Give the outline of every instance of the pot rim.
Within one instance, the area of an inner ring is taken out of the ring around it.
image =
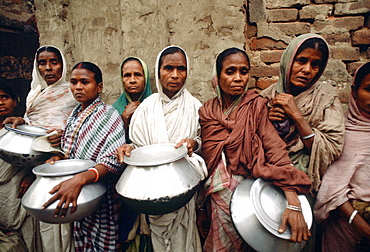
[[[47,135],[46,131],[49,130],[43,127],[38,127],[30,125],[25,124],[19,125],[18,124],[16,128],[12,128],[12,124],[10,123],[4,125],[5,129],[9,131],[23,135],[29,136],[33,136],[38,137]]]
[[[65,159],[63,160],[59,160],[57,161],[53,164],[47,163],[34,167],[32,171],[35,175],[45,177],[55,177],[62,176],[71,175],[86,171],[90,168],[94,167],[96,164],[95,162],[91,160],[75,159]],[[82,166],[77,168],[76,168],[65,171],[58,171],[58,168],[66,167],[67,164],[67,167],[73,165],[78,166]]]

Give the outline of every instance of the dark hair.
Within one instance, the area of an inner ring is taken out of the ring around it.
[[[37,60],[40,53],[44,51],[52,52],[56,54],[58,59],[62,64],[63,62],[62,57],[60,52],[57,48],[50,46],[44,46],[40,48],[39,48],[36,53],[36,60]]]
[[[322,64],[323,63],[320,67],[320,71],[322,67],[326,66],[329,56],[329,49],[326,42],[323,39],[319,38],[310,38],[305,41],[302,44],[298,49],[296,54],[295,55],[295,56],[302,52],[304,49],[311,48],[317,50],[319,50],[323,54],[322,58],[323,60]]]
[[[176,53],[177,52],[179,52],[183,54],[186,60],[186,55],[184,51],[181,48],[177,47],[170,47],[166,49],[161,53],[159,60],[158,67],[158,76],[160,76],[160,70],[163,60],[164,56]],[[187,62],[186,63],[187,65]]]
[[[122,63],[121,65],[123,68],[123,65],[130,61],[136,61],[140,63],[141,66],[141,62],[136,58],[132,57],[130,57],[126,58]]]
[[[370,62],[367,62],[359,68],[356,74],[353,87],[355,90],[356,92],[360,86],[363,79],[366,75],[370,74]]]
[[[86,69],[94,73],[94,78],[97,84],[103,82],[102,75],[102,73],[99,67],[93,63],[89,62],[79,62],[72,68],[72,72],[75,69]]]
[[[12,86],[9,83],[2,79],[0,79],[0,90],[3,90],[3,92],[8,94],[11,98],[13,100],[17,100],[18,97],[17,96],[14,91]]]
[[[217,56],[216,61],[216,69],[217,77],[221,77],[220,76],[222,69],[222,64],[225,59],[229,56],[233,54],[241,53],[244,55],[248,62],[248,67],[250,67],[250,61],[248,56],[246,52],[245,51],[235,47],[231,47],[233,48],[229,48],[223,51]]]

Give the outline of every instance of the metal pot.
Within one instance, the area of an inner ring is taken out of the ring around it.
[[[96,210],[107,189],[105,184],[101,182],[97,182],[90,184],[88,184],[83,187],[77,200],[77,210],[71,214],[69,210],[64,218],[59,217],[54,217],[54,211],[59,201],[55,202],[45,209],[41,209],[41,206],[53,196],[48,193],[52,188],[61,182],[70,178],[75,174],[85,171],[89,168],[94,167],[95,163],[90,160],[68,159],[64,160],[56,161],[55,164],[45,164],[34,167],[33,172],[37,177],[25,194],[22,198],[21,203],[23,206],[32,216],[41,221],[49,223],[69,223],[89,216]]]
[[[41,136],[45,136],[47,130],[43,128],[32,126],[24,124],[22,125],[18,125],[15,129],[11,128],[11,124],[6,124],[4,128],[8,131],[0,137],[0,158],[9,163],[15,166],[35,166],[43,163],[54,154],[44,152],[36,151],[31,148],[33,142],[36,138]]]
[[[116,189],[123,199],[130,207],[139,212],[151,215],[160,215],[172,212],[186,205],[193,196],[201,179],[199,172],[196,169],[185,157],[187,153],[187,149],[185,146],[175,149],[173,144],[156,144],[139,148],[132,151],[130,157],[125,157],[125,163],[128,164],[116,185]]]

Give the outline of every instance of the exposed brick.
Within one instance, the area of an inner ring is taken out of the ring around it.
[[[350,34],[349,32],[345,32],[345,33],[326,34],[321,34],[323,38],[327,41],[329,45],[334,45],[339,42],[340,43],[350,43],[351,41]]]
[[[260,56],[260,58],[263,62],[268,63],[275,63],[280,62],[280,59],[283,53],[283,50],[276,50],[274,51],[261,51]]]
[[[311,29],[310,27],[310,23],[304,22],[294,22],[290,23],[273,23],[272,22],[271,27],[274,27],[278,29],[288,36],[297,35],[308,33],[309,33]]]
[[[300,15],[300,19],[319,19],[319,20],[328,18],[330,16],[333,9],[333,5],[327,4],[323,4],[319,5],[313,5],[305,6],[301,9],[299,13]]]
[[[364,28],[365,29],[358,30],[353,33],[352,38],[352,45],[369,45],[370,43],[370,29]]]
[[[347,64],[347,69],[350,75],[351,74],[353,76],[356,70],[362,65],[366,63],[367,62],[352,62]]]
[[[256,37],[257,35],[257,27],[256,25],[252,25],[248,23],[247,23],[245,27],[245,34],[248,39],[253,38],[251,37]]]
[[[361,14],[368,13],[370,8],[370,1],[368,0],[358,0],[357,2],[341,3],[339,3],[335,4],[334,9],[334,15],[340,15],[357,14]]]
[[[256,79],[252,77],[250,77],[248,83],[248,88],[255,88],[256,86]]]
[[[281,8],[286,8],[300,6],[308,5],[310,4],[310,0],[265,0],[266,2],[266,6],[268,9]]]
[[[297,19],[298,14],[298,10],[294,8],[289,8],[291,9],[286,8],[288,9],[282,9],[266,10],[267,16],[268,21],[275,22],[276,22],[283,21],[281,22],[290,21],[296,21]]]
[[[275,77],[270,78],[262,77],[264,78],[259,78],[257,81],[257,87],[261,89],[262,90],[267,88],[271,85],[277,82],[278,81],[278,77],[277,76]]]
[[[266,10],[264,6],[264,0],[254,0],[249,2],[249,13],[248,17],[250,22],[252,23],[256,23],[267,20],[266,19]]]
[[[285,49],[287,46],[287,44],[281,41],[276,41],[272,39],[264,37],[262,38],[253,38],[250,45],[251,49],[251,50],[255,50],[278,49]]]
[[[257,77],[265,77],[278,76],[279,74],[279,67],[277,66],[253,66],[255,67],[251,67],[250,76]]]
[[[337,33],[341,33],[358,29],[362,27],[364,23],[364,17],[362,16],[352,16],[350,17],[346,17],[330,18],[324,21],[320,21],[318,20],[313,23],[313,32],[319,33],[322,34],[326,33],[329,34]]]
[[[339,59],[345,61],[355,61],[359,60],[360,53],[358,48],[346,47],[337,47],[333,46],[335,47],[331,47],[331,54],[333,59]]]

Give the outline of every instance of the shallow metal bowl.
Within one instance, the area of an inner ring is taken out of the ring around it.
[[[45,164],[34,167],[33,172],[37,177],[25,194],[22,198],[21,202],[23,206],[32,216],[41,221],[49,223],[69,223],[89,216],[96,210],[107,189],[105,184],[100,182],[85,185],[82,189],[77,201],[77,210],[71,214],[69,209],[64,218],[59,217],[54,217],[54,211],[59,201],[55,202],[45,209],[41,209],[41,206],[53,196],[48,193],[52,188],[61,182],[70,178],[75,174],[85,171],[89,168],[94,167],[95,163],[90,160],[69,159],[65,160],[56,161],[55,164]]]
[[[15,129],[11,128],[11,124],[6,124],[4,128],[8,131],[0,137],[0,158],[9,163],[16,166],[35,166],[41,164],[54,154],[49,153],[36,151],[31,148],[33,142],[37,137],[46,135],[46,129],[38,127],[27,125],[18,125]]]
[[[236,188],[232,196],[230,209],[231,213],[231,218],[236,229],[245,242],[247,242],[251,247],[257,251],[265,252],[276,251],[293,252],[302,250],[306,242],[298,243],[290,242],[289,240],[281,238],[272,233],[262,225],[256,215],[256,211],[251,198],[251,189],[256,180],[254,179],[244,179]],[[299,195],[300,202],[304,201],[302,198],[303,195]]]
[[[133,150],[130,159],[136,161],[132,163],[141,165],[128,165],[116,185],[117,192],[122,196],[124,201],[132,208],[139,212],[152,215],[159,215],[172,212],[182,207],[192,198],[201,179],[200,175],[196,169],[185,157],[187,150],[185,146],[175,149],[173,144],[170,145],[166,144],[162,145],[156,144]],[[150,160],[155,164],[150,166],[148,156],[155,157]]]

